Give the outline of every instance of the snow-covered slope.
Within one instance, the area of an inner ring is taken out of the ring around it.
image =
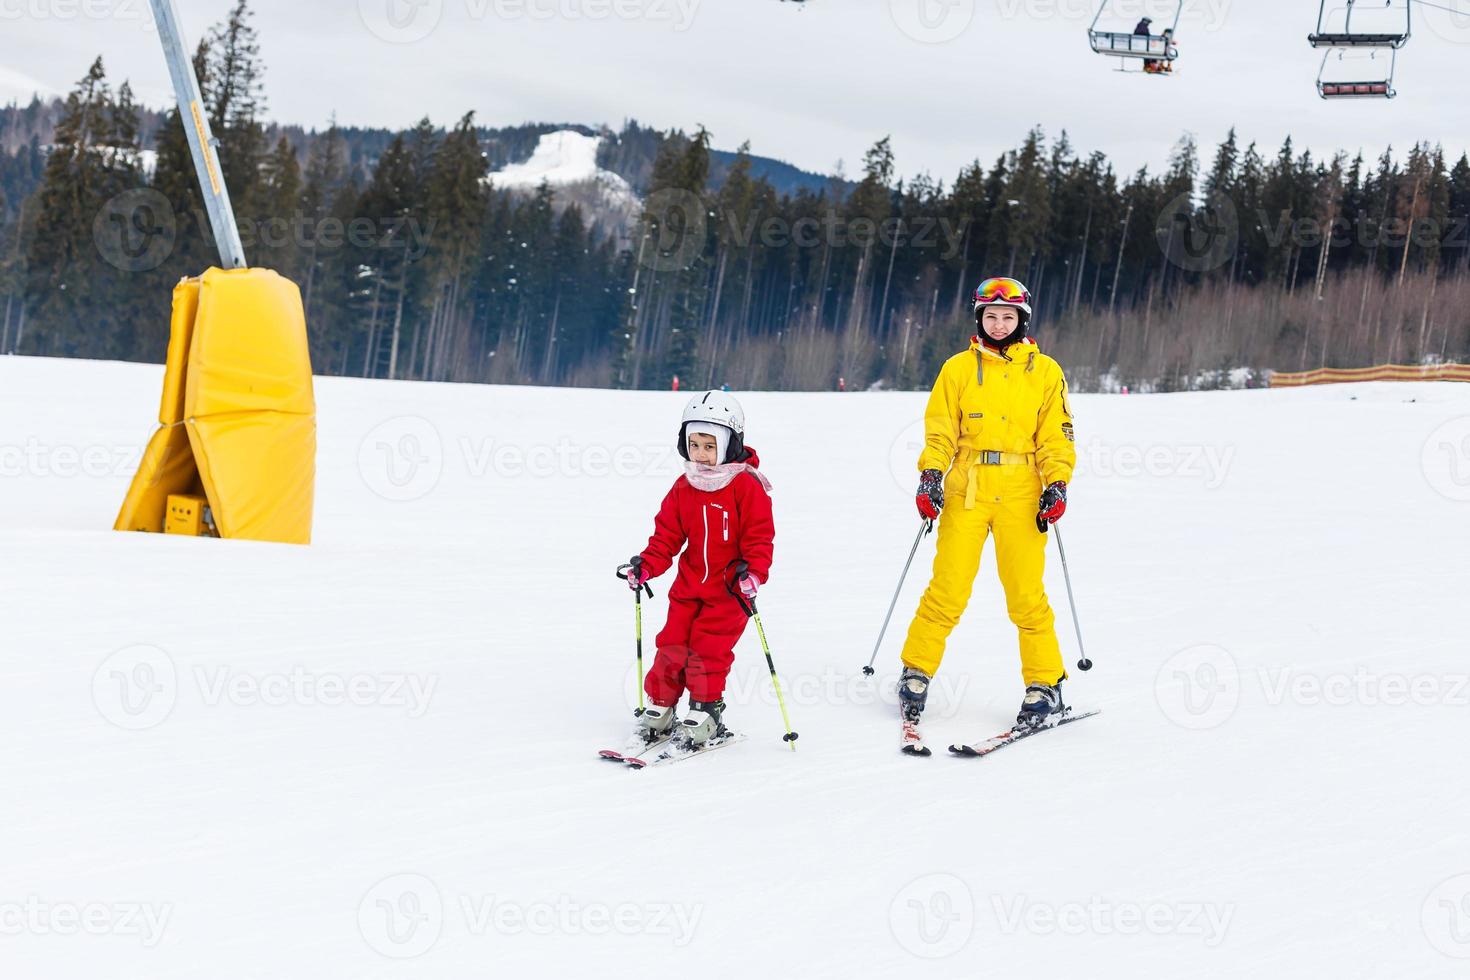
[[[637,198],[628,182],[618,174],[599,168],[596,155],[601,138],[567,130],[541,135],[530,159],[523,163],[513,164],[491,174],[488,178],[497,189],[532,191],[545,181],[555,189],[596,187],[604,207],[619,212],[631,210],[637,203]]]
[[[1105,713],[981,761],[899,756],[892,703],[897,649],[934,547],[926,540],[871,685],[860,676],[916,524],[910,500],[922,394],[743,394],[751,434],[775,486],[778,560],[761,609],[801,742],[789,751],[753,634],[740,645],[729,715],[750,741],[663,771],[628,772],[593,758],[627,730],[633,688],[631,600],[611,569],[641,546],[676,466],[671,448],[681,395],[321,380],[317,542],[309,549],[108,532],[157,405],[159,367],[0,357],[0,734],[1,976],[21,978],[140,978],[827,977],[1459,977],[1470,954],[1470,799],[1462,764],[1469,707],[1463,616],[1470,566],[1470,388],[1447,383],[1075,399],[1083,462],[1063,527],[1093,670],[1069,682],[1070,699]],[[970,613],[956,633],[930,705],[933,741],[971,739],[1003,729],[1021,697],[1014,639],[988,556]],[[1059,565],[1047,574],[1069,660],[1076,654]],[[663,580],[645,618],[649,637],[662,625]]]

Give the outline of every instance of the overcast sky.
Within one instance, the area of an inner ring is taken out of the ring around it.
[[[272,119],[320,127],[334,112],[341,123],[403,128],[425,114],[444,125],[472,108],[484,126],[549,120],[618,126],[628,116],[662,128],[707,125],[721,149],[749,139],[754,151],[827,173],[840,158],[852,175],[872,141],[891,133],[900,174],[930,173],[949,182],[961,166],[978,157],[987,164],[1038,123],[1052,136],[1066,128],[1079,150],[1102,149],[1126,172],[1146,163],[1156,170],[1184,131],[1197,135],[1205,158],[1233,124],[1269,156],[1289,131],[1313,150],[1405,148],[1416,139],[1439,141],[1454,158],[1470,146],[1470,117],[1462,87],[1470,46],[1470,0],[1434,0],[1466,9],[1465,16],[1416,6],[1414,38],[1398,57],[1397,100],[1322,103],[1313,88],[1321,58],[1304,40],[1316,23],[1317,4],[1308,0],[1189,0],[1176,35],[1182,56],[1172,79],[1117,74],[1116,62],[1090,52],[1086,32],[1098,5],[1087,0],[580,0],[254,0]],[[126,77],[147,103],[161,106],[172,98],[145,0],[0,0],[0,101],[37,89],[64,93],[100,53],[114,82]],[[1145,12],[1161,27],[1180,5],[1162,0],[1110,0],[1108,24],[1125,32]],[[231,0],[177,0],[185,32],[192,41],[225,15]],[[1376,68],[1336,67],[1366,78]]]

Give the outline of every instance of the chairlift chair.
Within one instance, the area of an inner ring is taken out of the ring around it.
[[[1368,79],[1357,78],[1333,79],[1328,78],[1328,67],[1335,53],[1342,62],[1346,48],[1329,48],[1326,53],[1317,80],[1318,95],[1325,100],[1354,99],[1393,99],[1397,94],[1393,84],[1396,66],[1397,48],[1390,48],[1388,54],[1388,69],[1385,78],[1379,78],[1377,71]],[[1377,62],[1377,52],[1373,52],[1370,61]]]
[[[1345,0],[1343,5],[1328,6],[1330,0],[1320,0],[1317,30],[1307,38],[1313,48],[1341,49],[1346,48],[1390,48],[1397,51],[1410,40],[1412,22],[1411,11],[1413,0],[1404,0],[1402,8],[1396,8],[1393,0],[1382,0],[1382,10],[1392,14],[1381,26],[1392,26],[1395,30],[1370,32],[1353,31],[1353,17],[1363,6],[1362,0]],[[1402,31],[1397,30],[1400,11],[1402,15]],[[1341,17],[1340,29],[1338,23],[1339,13]],[[1376,6],[1376,0],[1369,6]],[[1390,18],[1393,24],[1386,23]]]
[[[1127,73],[1142,73],[1164,75],[1172,74],[1174,60],[1179,57],[1179,51],[1173,42],[1184,5],[1182,1],[1177,4],[1173,25],[1160,35],[1147,35],[1101,30],[1097,28],[1110,4],[1104,0],[1089,29],[1089,44],[1095,53],[1120,59],[1119,71]],[[1129,69],[1130,60],[1142,61],[1142,68],[1135,72]]]

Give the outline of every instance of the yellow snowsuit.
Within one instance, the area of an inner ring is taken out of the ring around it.
[[[1070,481],[1076,458],[1072,421],[1065,378],[1059,365],[1028,340],[1009,347],[1009,361],[973,338],[969,349],[947,360],[935,383],[925,414],[926,443],[917,468],[948,471],[932,578],[910,627],[902,654],[903,663],[933,676],[942,659],[947,639],[969,602],[987,533],[994,534],[999,576],[1005,592],[1009,617],[1018,629],[1024,683],[1054,684],[1067,676],[1054,629],[1054,617],[1043,587],[1046,536],[1035,526],[1041,489],[1055,481]]]

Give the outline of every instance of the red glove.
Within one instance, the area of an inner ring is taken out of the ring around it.
[[[737,586],[742,596],[747,600],[754,600],[757,596],[761,581],[759,577],[753,573],[748,572],[738,579]]]
[[[631,590],[637,592],[649,581],[651,577],[648,571],[643,566],[643,560],[641,556],[634,556],[623,569],[625,578]]]
[[[927,469],[921,472],[921,478],[916,495],[916,504],[921,517],[931,521],[937,519],[944,505],[943,473],[936,469]]]
[[[1065,512],[1067,504],[1067,484],[1063,481],[1056,481],[1047,486],[1040,499],[1037,523],[1039,529],[1045,531],[1047,526],[1058,522]]]

